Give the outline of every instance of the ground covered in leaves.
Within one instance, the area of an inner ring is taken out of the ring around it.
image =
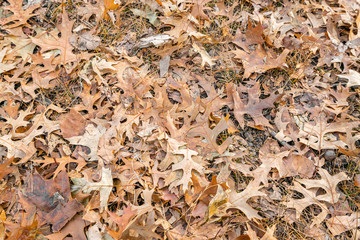
[[[148,0],[129,1],[111,0],[24,0],[5,0],[0,5],[0,239],[76,240],[147,239],[359,239],[360,204],[359,145],[359,104],[360,6],[357,0],[289,0],[273,1],[251,0],[224,1],[216,0]]]

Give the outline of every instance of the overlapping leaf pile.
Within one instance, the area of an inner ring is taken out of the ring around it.
[[[183,1],[153,0],[133,1],[33,1],[8,0],[2,2],[0,10],[1,41],[0,46],[0,154],[1,160],[0,239],[117,239],[332,239],[336,236],[347,238],[358,236],[359,207],[359,140],[359,85],[360,23],[359,4],[356,0],[330,1],[223,1],[195,0]]]

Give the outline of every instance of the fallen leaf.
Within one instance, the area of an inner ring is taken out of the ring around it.
[[[244,78],[248,78],[253,73],[262,73],[268,70],[276,68],[284,68],[285,64],[286,57],[290,51],[286,49],[277,57],[270,53],[265,51],[265,49],[259,44],[254,51],[250,53],[244,51],[239,49],[232,52],[235,53],[235,58],[241,60],[244,68],[245,69]]]
[[[183,149],[175,150],[172,152],[175,154],[182,155],[184,156],[182,160],[181,161],[177,163],[172,165],[172,171],[174,172],[178,170],[182,170],[182,176],[177,180],[170,185],[170,189],[171,188],[178,186],[182,186],[182,190],[185,192],[188,188],[191,181],[192,173],[193,170],[198,172],[199,174],[203,173],[203,166],[196,162],[192,159],[192,156],[196,156],[198,153],[195,151],[185,148],[187,149]]]
[[[259,191],[260,187],[253,181],[251,181],[244,190],[239,193],[232,189],[229,195],[229,200],[230,206],[228,207],[229,209],[233,208],[237,209],[241,211],[245,214],[248,219],[261,219],[261,217],[255,209],[250,206],[247,202],[250,198],[258,196],[266,196],[266,194],[262,192]]]
[[[336,76],[343,78],[348,79],[347,87],[359,86],[360,84],[360,73],[356,71],[350,69],[348,74],[339,74]]]
[[[67,140],[73,145],[80,145],[88,147],[90,149],[90,153],[89,154],[85,153],[81,153],[86,160],[90,161],[94,161],[98,160],[98,156],[97,155],[100,138],[102,137],[106,130],[103,126],[100,125],[96,127],[92,124],[88,124],[85,129],[85,133],[81,136],[73,136],[65,139]]]
[[[211,67],[214,65],[215,65],[214,59],[212,58],[211,57],[207,52],[204,47],[202,47],[198,46],[194,41],[193,46],[194,50],[200,54],[202,58],[202,62],[201,66],[202,68],[204,67],[206,63]]]
[[[251,22],[249,18],[248,21],[248,27],[244,35],[239,29],[236,32],[234,40],[232,40],[233,43],[240,47],[247,52],[249,52],[249,48],[247,48],[251,45],[258,44],[262,44],[264,41],[262,37],[263,33],[263,31],[262,33],[263,28],[262,24],[260,22],[254,27],[253,27]]]
[[[82,218],[80,215],[76,215],[73,220],[66,225],[60,232],[55,233],[45,236],[50,240],[62,240],[69,235],[71,235],[73,239],[82,240],[87,240],[86,236],[84,232],[84,228],[86,227],[86,223]]]
[[[21,197],[25,199],[26,202],[38,210],[38,215],[41,221],[41,224],[52,224],[53,231],[58,231],[64,227],[68,221],[70,221],[77,213],[83,209],[82,205],[71,197],[70,192],[70,186],[67,173],[62,170],[55,179],[48,180],[44,180],[40,175],[36,174],[31,176],[25,189],[20,193]]]
[[[0,24],[3,28],[7,29],[14,28],[24,25],[27,25],[27,20],[32,17],[37,15],[37,13],[33,13],[34,11],[40,7],[40,5],[36,4],[23,9],[22,4],[22,2],[15,0],[10,0],[8,1],[10,5],[3,7],[4,10],[8,10],[12,12],[13,14],[8,17],[0,19]]]
[[[304,156],[295,154],[290,154],[288,157],[284,158],[284,163],[288,171],[289,170],[292,174],[293,175],[300,175],[300,177],[306,177],[310,178],[312,177],[315,170],[315,166],[313,161]]]
[[[88,31],[87,31],[77,35],[78,36],[72,35],[69,39],[69,43],[75,48],[77,48],[83,51],[90,50],[95,50],[100,45],[101,41],[101,39],[97,36]]]
[[[140,48],[145,48],[153,46],[158,47],[163,45],[170,41],[170,40],[174,38],[168,35],[164,34],[161,35],[160,34],[152,36],[143,38],[142,39],[141,37],[140,42],[137,46]]]
[[[101,213],[104,209],[107,209],[108,204],[109,196],[113,187],[113,177],[112,179],[111,169],[107,169],[103,167],[102,169],[101,180],[100,182],[90,182],[82,178],[71,178],[72,182],[76,185],[76,189],[79,190],[83,191],[85,193],[89,193],[92,191],[99,191],[100,195],[100,209]]]
[[[332,234],[336,236],[342,234],[342,233],[350,230],[355,229],[358,227],[358,222],[360,217],[358,212],[355,212],[350,215],[351,216],[344,215],[346,216],[335,216],[331,218],[326,221],[326,226],[328,227]]]
[[[263,115],[262,111],[267,108],[274,108],[274,102],[282,97],[282,94],[273,93],[268,97],[264,99],[259,99],[260,89],[260,85],[257,81],[253,87],[249,88],[236,88],[236,86],[230,83],[228,86],[232,95],[234,107],[234,114],[236,119],[239,123],[242,128],[245,126],[244,117],[245,114],[249,114],[253,119],[255,123],[255,126],[266,126],[272,128],[271,124],[269,122]],[[246,92],[248,95],[248,102],[243,101],[240,97],[240,92]]]
[[[63,138],[70,138],[76,136],[78,136],[84,134],[85,130],[86,122],[85,118],[77,111],[73,109],[72,109],[66,114],[62,115],[61,119],[60,120],[60,127],[62,134]]]
[[[131,208],[130,206],[123,209],[123,213],[122,216],[118,216],[118,215],[112,212],[108,212],[109,216],[110,214],[110,219],[116,223],[118,227],[118,229],[116,232],[111,230],[109,232],[112,237],[116,239],[120,239],[122,234],[126,229],[129,225],[130,220],[134,217],[137,212],[138,211],[131,210]]]
[[[61,24],[58,24],[57,27],[61,33],[61,37],[59,38],[52,35],[47,38],[34,37],[30,37],[33,43],[41,47],[42,54],[43,53],[54,50],[60,50],[61,54],[60,58],[64,65],[65,64],[78,61],[78,56],[73,53],[73,48],[70,43],[69,40],[72,34],[72,29],[74,22],[69,20],[68,14],[64,11],[62,15],[62,20]]]

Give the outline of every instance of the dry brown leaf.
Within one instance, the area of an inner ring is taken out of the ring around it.
[[[260,219],[262,218],[255,209],[250,206],[247,202],[250,198],[260,196],[266,196],[266,194],[258,190],[261,188],[253,181],[251,181],[244,190],[239,193],[238,194],[235,190],[231,190],[229,197],[230,206],[228,207],[229,209],[233,208],[237,209],[241,211],[245,214],[248,219]]]
[[[268,176],[269,172],[273,169],[277,169],[281,178],[290,175],[289,169],[286,167],[285,163],[284,158],[288,156],[290,152],[288,151],[280,151],[280,148],[276,140],[268,139],[259,150],[259,157],[262,162],[262,164],[253,171],[251,172],[254,177],[254,181],[258,184],[263,183],[266,187],[268,184]]]
[[[73,136],[65,139],[68,140],[70,144],[75,145],[79,145],[88,147],[90,149],[90,153],[84,152],[80,153],[86,160],[91,161],[97,161],[98,159],[97,153],[100,139],[106,131],[105,127],[101,126],[103,125],[98,125],[97,127],[92,124],[88,124],[85,129],[85,133],[83,135],[79,136]]]
[[[276,68],[282,68],[286,66],[285,61],[287,56],[290,51],[286,49],[278,56],[273,56],[273,54],[266,52],[264,48],[259,44],[254,51],[250,53],[244,51],[239,49],[232,52],[235,53],[235,58],[241,60],[244,68],[245,69],[244,78],[248,78],[253,73],[262,73],[268,70]]]
[[[228,86],[232,95],[234,107],[234,114],[236,119],[239,123],[242,128],[245,126],[244,117],[245,114],[249,114],[253,119],[255,123],[255,126],[259,126],[264,127],[264,126],[272,128],[269,122],[263,115],[262,111],[267,108],[273,108],[275,101],[281,98],[282,94],[273,93],[268,97],[264,99],[259,99],[260,89],[260,85],[257,81],[253,87],[249,88],[236,88],[236,86],[230,83]],[[245,92],[248,94],[248,98],[247,102],[241,99],[240,96],[241,92]]]
[[[258,44],[262,44],[264,41],[262,37],[263,33],[262,31],[263,27],[261,23],[260,22],[254,27],[253,27],[249,17],[248,22],[248,27],[244,35],[239,29],[238,29],[236,33],[235,38],[232,42],[247,52],[249,52],[249,48],[247,48],[251,45]]]
[[[100,45],[101,41],[101,39],[97,36],[88,31],[82,33],[77,36],[73,35],[69,38],[69,43],[74,47],[79,49],[83,51],[90,50],[95,50]]]
[[[335,216],[331,218],[326,221],[326,226],[328,227],[332,234],[336,236],[341,234],[344,232],[357,228],[359,224],[358,224],[360,216],[359,217],[359,212],[355,212],[348,216]]]
[[[191,179],[193,170],[200,174],[203,174],[203,166],[198,163],[192,159],[192,156],[195,156],[199,154],[195,151],[185,148],[186,149],[182,149],[171,151],[175,154],[179,155],[183,155],[183,159],[179,162],[175,164],[172,165],[172,171],[174,172],[181,169],[182,173],[180,179],[178,179],[169,186],[170,189],[177,186],[182,186],[182,190],[185,192],[189,187],[189,183],[193,182],[192,181]]]
[[[201,64],[202,68],[204,67],[206,63],[211,67],[216,64],[214,63],[214,59],[211,58],[211,57],[207,52],[204,47],[202,47],[198,46],[194,41],[193,46],[194,50],[200,54],[202,58],[202,62]]]
[[[0,180],[1,180],[7,175],[13,172],[14,170],[14,168],[9,165],[13,162],[14,158],[9,158],[7,159],[1,164],[0,165]]]
[[[113,186],[113,180],[111,172],[111,169],[107,169],[103,167],[101,173],[101,181],[97,182],[90,182],[86,180],[83,178],[73,178],[71,179],[78,191],[80,190],[86,193],[90,193],[92,191],[99,191],[100,197],[100,212],[101,212],[105,209],[107,209],[109,197],[110,194]]]
[[[70,138],[76,136],[83,135],[85,131],[86,121],[84,117],[77,111],[73,109],[72,109],[66,114],[62,115],[61,119],[60,120],[60,127],[62,134],[63,138]]]
[[[210,146],[209,148],[217,151],[220,155],[224,153],[231,143],[232,143],[233,137],[229,137],[219,145],[218,142],[218,138],[221,133],[226,130],[230,127],[228,123],[223,116],[221,119],[213,129],[211,129],[208,125],[208,124],[201,123],[197,124],[188,131],[187,136],[191,137],[195,137],[199,136],[203,137],[206,142]]]
[[[295,176],[296,175],[300,175],[300,177],[306,177],[310,178],[312,177],[315,170],[315,166],[313,161],[312,161],[308,158],[302,155],[291,153],[288,157],[284,158],[284,163],[287,170],[290,171],[291,175]]]
[[[82,219],[81,215],[76,215],[73,220],[68,223],[60,232],[55,233],[45,236],[50,240],[63,240],[66,236],[71,235],[73,239],[82,240],[87,240],[86,236],[84,232],[84,228],[87,226],[86,222]]]
[[[82,205],[71,197],[70,192],[70,186],[67,173],[63,171],[58,174],[56,178],[49,180],[44,180],[40,175],[36,174],[30,177],[26,187],[20,194],[23,199],[34,208],[37,209],[37,213],[41,221],[41,224],[52,224],[52,228],[54,231],[58,231],[64,227],[68,221],[72,219],[76,214],[83,209]]]
[[[3,8],[3,9],[11,11],[13,14],[10,16],[5,18],[1,18],[0,21],[0,25],[2,25],[2,27],[6,29],[15,28],[23,25],[27,25],[27,20],[32,17],[37,15],[37,13],[33,13],[34,11],[40,7],[40,5],[36,4],[27,8],[24,11],[22,4],[22,2],[17,0],[9,0],[9,5],[4,7]]]
[[[330,175],[325,169],[321,168],[320,167],[318,171],[322,179],[316,180],[318,179],[300,179],[296,181],[300,182],[300,183],[305,185],[307,189],[317,189],[322,188],[327,193],[317,196],[317,200],[322,201],[326,201],[326,202],[334,204],[339,200],[340,194],[337,190],[337,186],[340,182],[345,181],[350,179],[347,176],[344,172],[341,172],[333,176]]]
[[[114,238],[116,239],[120,239],[122,234],[126,229],[129,225],[130,220],[134,217],[137,212],[138,211],[135,211],[131,210],[131,206],[124,208],[123,213],[121,217],[114,213],[108,211],[109,216],[110,214],[110,219],[116,223],[118,227],[118,230],[116,231],[109,230],[109,234]]]
[[[62,15],[62,20],[61,24],[58,24],[57,27],[61,33],[61,37],[59,39],[56,33],[55,37],[53,34],[46,38],[34,37],[30,37],[33,43],[41,47],[42,53],[54,50],[60,50],[61,52],[60,59],[64,65],[68,63],[77,62],[79,57],[72,52],[73,48],[70,43],[69,40],[72,34],[72,29],[74,22],[69,20],[68,14],[64,11]]]

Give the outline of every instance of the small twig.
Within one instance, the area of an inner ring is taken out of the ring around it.
[[[270,131],[268,128],[268,131],[273,138],[278,141],[278,143],[285,147],[289,150],[293,147],[286,142],[287,141],[282,141],[277,138],[276,135],[277,133],[273,132],[275,131]]]

